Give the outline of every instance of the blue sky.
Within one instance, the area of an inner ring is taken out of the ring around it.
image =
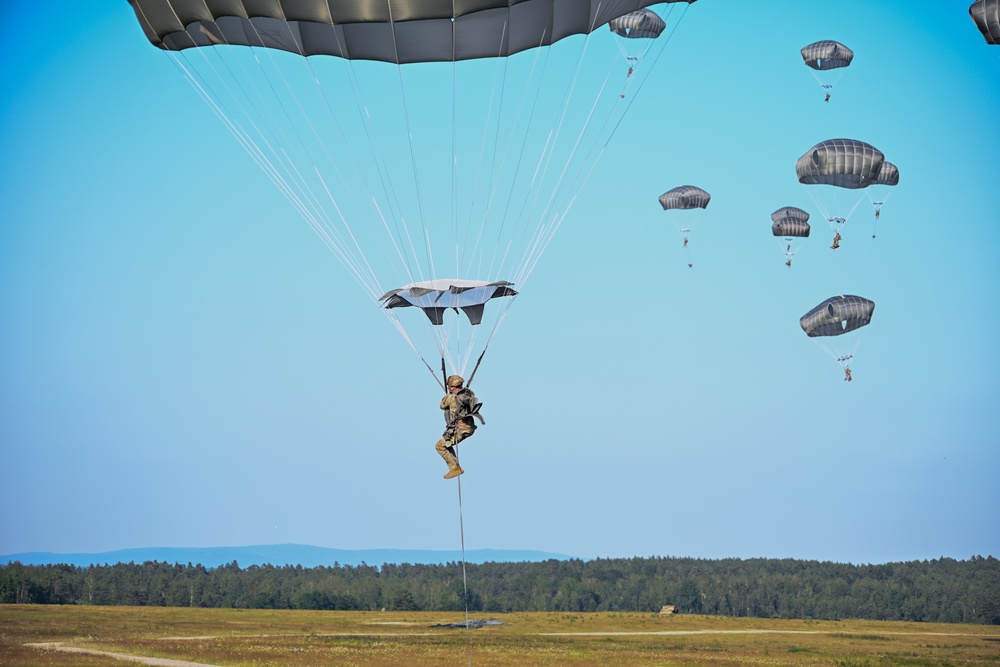
[[[1000,150],[1000,47],[986,45],[962,3],[742,3],[702,0],[692,5],[646,78],[617,133],[497,335],[475,383],[488,423],[462,448],[465,547],[535,549],[580,556],[791,557],[855,563],[1000,554],[1000,352],[996,349],[1000,284],[996,156]],[[146,41],[127,2],[96,9],[18,7],[4,25],[0,149],[0,431],[6,474],[0,489],[0,551],[87,552],[146,546],[205,546],[295,543],[341,548],[455,549],[459,543],[457,493],[432,445],[441,431],[440,391],[398,333],[194,93],[166,56]],[[879,147],[902,173],[871,240],[871,205],[863,201],[836,253],[808,192],[795,179],[794,162],[808,147],[835,136],[859,139]],[[797,318],[822,300],[839,293],[864,295],[877,303],[846,384],[838,364],[801,332]],[[690,270],[678,233],[656,200],[665,190],[690,182],[714,195],[692,229]],[[855,60],[836,83],[830,104],[797,51],[819,39],[837,39],[855,50]],[[770,212],[787,204],[810,210],[814,230],[788,270],[770,229]]]

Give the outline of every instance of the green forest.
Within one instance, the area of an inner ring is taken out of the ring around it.
[[[432,565],[333,566],[308,568],[297,566],[240,566],[235,562],[217,568],[153,562],[80,567],[69,565],[23,565],[16,562],[0,567],[0,603],[160,606],[331,610],[458,611],[489,613],[534,611],[563,612],[657,612],[665,605],[675,605],[677,612],[744,617],[815,619],[856,619],[931,622],[1000,624],[1000,559],[979,556],[966,560],[943,559],[871,565],[858,565],[787,559],[730,559],[710,560],[670,557],[471,564],[459,563]]]

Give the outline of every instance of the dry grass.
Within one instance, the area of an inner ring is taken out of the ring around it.
[[[468,630],[430,628],[434,623],[462,621],[463,614],[424,612],[337,612],[117,607],[0,605],[0,666],[95,666],[128,664],[114,658],[63,653],[27,647],[26,643],[63,641],[69,646],[227,666],[350,667],[400,666],[427,667],[470,663],[490,667],[590,667],[700,665],[814,665],[855,667],[1000,665],[1000,627],[857,621],[807,621],[612,613],[580,614],[542,613],[475,615],[502,621],[505,625]]]

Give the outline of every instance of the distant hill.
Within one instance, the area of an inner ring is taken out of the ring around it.
[[[142,563],[148,561],[200,565],[213,568],[236,561],[240,567],[269,564],[276,566],[297,565],[308,568],[338,564],[355,566],[363,563],[376,566],[384,564],[439,564],[462,561],[462,551],[385,549],[345,550],[293,544],[234,547],[181,548],[173,547],[157,547],[128,549],[97,553],[62,554],[45,552],[30,552],[0,555],[0,565],[17,561],[25,565],[69,564],[74,566],[111,565],[118,563]],[[477,549],[465,551],[465,562],[479,564],[487,562],[539,562],[552,559],[567,560],[572,557],[566,555],[528,550]]]

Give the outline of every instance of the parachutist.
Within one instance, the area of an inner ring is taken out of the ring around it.
[[[851,369],[849,368],[845,368],[845,381],[851,382],[852,380]]]
[[[831,95],[830,93],[826,93],[824,101],[828,103],[830,101]]]
[[[443,478],[450,479],[465,473],[459,464],[454,448],[462,441],[472,436],[476,430],[475,417],[482,423],[486,422],[479,413],[482,404],[477,402],[475,394],[468,388],[464,387],[465,380],[459,375],[452,375],[446,379],[447,395],[442,398],[439,406],[444,412],[446,427],[441,439],[435,444],[435,449],[448,465],[449,469]]]
[[[687,236],[683,237],[683,247],[687,249],[688,245],[689,240]]]
[[[628,70],[627,77],[628,78],[630,78],[632,76],[634,69],[631,65]]]
[[[788,259],[785,263],[785,265],[789,268],[791,268],[792,263],[791,259]]]
[[[838,249],[840,246],[840,242],[842,238],[839,232],[836,232],[831,249]]]

